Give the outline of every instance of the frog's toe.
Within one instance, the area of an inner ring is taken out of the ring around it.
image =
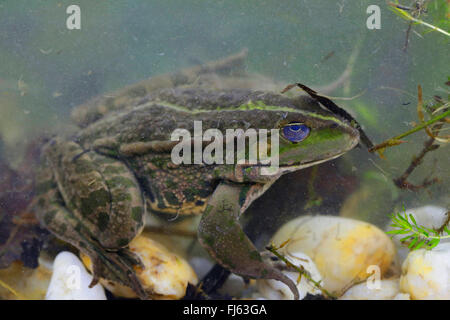
[[[130,250],[126,248],[123,248],[119,250],[119,254],[126,260],[134,266],[134,268],[146,269],[141,259],[137,254]]]
[[[91,288],[95,286],[99,281],[101,272],[101,266],[98,258],[94,259],[96,260],[92,259],[93,269],[92,274],[93,278],[90,284],[89,283],[89,288]]]
[[[294,300],[299,300],[299,292],[297,287],[293,281],[283,273],[280,270],[273,268],[268,269],[270,270],[269,272],[264,278],[268,279],[272,279],[280,281],[286,285],[291,291],[294,297]]]
[[[98,283],[100,278],[114,281],[129,287],[142,299],[147,299],[148,295],[145,291],[140,281],[137,276],[134,268],[142,266],[142,262],[137,255],[127,249],[122,249],[116,252],[104,251],[100,253],[90,254],[92,265],[93,280],[91,282],[90,287]]]

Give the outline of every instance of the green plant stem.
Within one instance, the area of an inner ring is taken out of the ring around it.
[[[438,239],[440,240],[450,238],[450,235],[444,236],[435,236],[429,235],[427,236],[423,234],[418,231],[417,231],[412,228],[405,228],[406,230],[410,230],[411,232],[420,236],[421,237],[426,237],[428,239]]]
[[[427,121],[422,123],[414,128],[402,134],[401,134],[394,138],[392,139],[400,139],[411,134],[421,130],[422,129],[446,117],[446,116],[450,116],[450,110],[448,110],[440,115]]]
[[[432,25],[414,17],[405,11],[399,8],[394,6],[393,9],[395,10],[408,20],[412,21],[430,28],[435,31],[437,31],[445,35],[450,37],[450,33],[433,25]]]
[[[319,282],[315,281],[306,271],[292,263],[281,254],[278,252],[276,248],[272,245],[266,248],[268,250],[278,258],[284,262],[288,266],[293,268],[312,283],[313,283],[316,288],[320,290],[323,294],[330,298],[337,299],[337,297],[329,292],[321,286]]]
[[[424,122],[410,130],[399,135],[389,139],[384,142],[377,145],[369,149],[369,153],[380,149],[385,148],[390,146],[389,144],[414,133],[421,130],[430,125],[438,121],[439,121],[448,116],[450,116],[450,110],[447,110],[447,111],[425,122]]]

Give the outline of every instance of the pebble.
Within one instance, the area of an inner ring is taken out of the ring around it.
[[[44,300],[50,281],[52,274],[52,270],[51,263],[48,265],[42,262],[40,257],[39,262],[39,266],[35,269],[24,267],[22,263],[18,261],[11,264],[8,268],[0,269],[0,282],[4,282],[0,286],[0,300]]]
[[[279,281],[271,279],[259,279],[257,282],[258,292],[261,297],[271,300],[292,300],[294,297],[291,290],[283,283]],[[319,282],[322,280],[322,276],[314,263],[309,256],[301,252],[295,251],[297,252],[290,252],[285,256],[287,260],[298,267],[302,266],[310,275],[314,281]],[[296,283],[299,293],[299,299],[302,299],[309,293],[313,295],[321,295],[321,290],[316,287],[303,275],[298,283],[299,273],[294,271],[287,271],[285,270],[282,272]],[[284,262],[276,263],[279,265],[285,266]]]
[[[380,280],[378,284],[371,281],[369,285],[367,281],[356,285],[352,287],[343,294],[339,299],[342,300],[392,300],[402,298],[404,298],[404,294],[400,293],[399,283],[399,279],[397,277],[396,279],[384,280]]]
[[[145,268],[137,268],[136,273],[137,276],[146,291],[152,299],[180,299],[184,297],[188,283],[195,285],[198,283],[198,279],[193,269],[183,257],[170,251],[167,247],[143,234],[141,234],[132,241],[129,245],[130,250],[139,256]],[[137,298],[137,296],[131,288],[115,282],[104,279],[100,279],[100,283],[117,297]],[[82,254],[82,260],[90,271],[92,266],[91,262],[88,256]]]
[[[79,260],[77,256],[70,252],[61,252],[56,257],[53,264],[53,272],[45,299],[48,300],[106,300],[104,289],[99,283],[92,288],[88,288],[93,278],[91,274],[87,272],[81,261]]]
[[[247,284],[242,277],[238,275],[234,274],[230,274],[230,275],[221,287],[216,291],[220,294],[226,297],[228,296],[234,299],[240,299],[245,298],[254,291],[254,285],[253,287],[254,280],[250,280]]]
[[[450,243],[442,243],[431,250],[420,249],[410,252],[402,266],[402,274],[400,280],[400,287],[402,292],[408,293],[413,300],[450,300]]]
[[[275,246],[279,246],[289,239],[289,241],[280,251],[281,253],[296,252],[303,252],[313,260],[323,279],[323,287],[332,293],[339,294],[349,287],[352,283],[361,281],[370,276],[373,272],[369,267],[374,266],[379,269],[381,279],[392,270],[392,266],[395,259],[395,247],[388,235],[374,225],[358,220],[333,216],[302,216],[288,222],[279,229],[271,240]]]
[[[394,300],[411,300],[410,295],[405,293],[400,293],[396,295],[393,299]]]
[[[214,264],[211,260],[205,257],[198,256],[194,256],[189,259],[189,263],[190,265],[194,270],[198,277],[199,278],[201,279],[208,274],[209,271],[213,268]]]
[[[447,209],[437,206],[432,205],[424,206],[407,210],[406,211],[407,214],[413,214],[417,223],[426,227],[431,228],[439,228],[445,222]]]
[[[440,227],[445,222],[447,210],[442,207],[430,205],[420,207],[406,210],[406,215],[412,214],[414,217],[418,225],[422,225],[428,228],[434,229]],[[400,265],[405,260],[409,253],[409,249],[405,246],[401,244],[400,239],[405,235],[396,235],[392,237],[394,242],[397,247],[397,254]],[[443,239],[440,243],[450,242],[450,239]],[[393,228],[389,226],[385,230],[392,230]]]

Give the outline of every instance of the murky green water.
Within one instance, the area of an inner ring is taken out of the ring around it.
[[[248,70],[288,83],[301,82],[314,88],[331,83],[343,73],[353,53],[356,59],[349,80],[330,94],[334,97],[356,97],[350,100],[335,100],[361,123],[372,141],[376,143],[412,128],[412,122],[417,122],[417,85],[422,85],[425,103],[431,103],[435,94],[447,99],[449,88],[445,84],[450,74],[448,49],[449,37],[421,26],[413,26],[409,36],[408,49],[404,50],[408,22],[394,14],[383,1],[340,0],[336,1],[200,1],[188,0],[112,1],[79,0],[76,4],[81,8],[81,30],[68,30],[66,26],[66,9],[74,1],[2,0],[0,5],[0,133],[2,144],[1,155],[15,167],[20,163],[25,148],[36,137],[64,131],[69,122],[70,109],[90,98],[155,75],[174,71],[187,66],[221,58],[245,48],[249,49]],[[337,214],[345,202],[351,216],[378,223],[385,222],[388,214],[404,205],[410,207],[432,204],[448,207],[450,173],[448,143],[428,154],[409,180],[420,185],[425,177],[438,176],[441,182],[418,192],[397,189],[391,180],[402,174],[415,154],[419,153],[427,136],[421,131],[405,138],[408,142],[386,151],[384,160],[362,148],[353,150],[333,165],[322,165],[322,180],[315,184],[316,192],[324,198],[322,204],[305,207],[311,194],[306,185],[312,171],[296,174],[300,179],[286,177],[275,185],[266,199],[259,200],[250,208],[253,214],[264,211],[267,218],[262,224],[269,225],[274,221],[276,226],[288,218],[307,212]],[[420,18],[448,30],[446,19],[446,0],[429,1],[428,11]],[[381,8],[381,29],[369,30],[366,25],[368,6],[376,4]],[[286,191],[287,184],[303,195]],[[353,203],[347,200],[352,194],[357,198]]]

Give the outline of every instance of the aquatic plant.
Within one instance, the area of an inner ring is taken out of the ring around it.
[[[386,232],[392,237],[396,235],[406,235],[399,240],[403,244],[408,246],[411,251],[423,248],[430,250],[437,246],[441,240],[450,238],[450,230],[448,227],[450,220],[450,214],[448,211],[446,220],[439,228],[433,229],[418,224],[412,214],[407,214],[403,206],[403,216],[401,212],[391,215],[392,224],[390,226],[396,229],[394,229]]]
[[[382,159],[384,159],[384,152],[387,148],[400,145],[408,141],[400,140],[405,137],[419,131],[424,130],[430,138],[424,143],[424,147],[418,155],[414,156],[410,164],[400,177],[393,179],[393,181],[398,188],[414,191],[420,190],[440,181],[437,177],[434,178],[426,177],[421,185],[416,185],[408,182],[408,178],[417,167],[421,164],[423,159],[427,153],[437,150],[442,144],[450,142],[450,136],[440,134],[444,129],[444,125],[450,123],[450,104],[448,100],[438,96],[434,96],[435,104],[424,106],[422,95],[422,88],[418,84],[418,95],[417,112],[419,123],[410,130],[388,139],[381,143],[369,148],[369,152],[377,152]],[[423,108],[431,119],[425,120]],[[450,80],[444,84],[450,87]]]
[[[321,285],[321,281],[315,281],[302,265],[298,266],[292,263],[282,254],[278,250],[284,247],[290,240],[289,239],[283,243],[278,247],[273,244],[271,244],[265,248],[269,251],[279,259],[285,263],[287,267],[292,269],[299,273],[298,280],[297,278],[297,283],[300,283],[302,277],[304,277],[315,287],[320,290],[325,297],[332,299],[337,299],[337,297],[329,292]]]
[[[410,33],[412,29],[413,24],[421,25],[428,28],[432,31],[436,31],[449,37],[450,33],[443,29],[444,27],[448,27],[448,17],[449,11],[448,2],[446,5],[445,1],[434,2],[434,11],[438,12],[438,17],[439,21],[434,24],[426,22],[419,18],[423,14],[429,13],[427,7],[429,0],[415,0],[410,7],[401,4],[397,1],[388,3],[389,7],[395,14],[409,22],[408,28],[406,32],[406,37],[404,47],[403,49],[405,52],[408,46]],[[421,35],[414,31],[418,35],[422,37]],[[439,25],[440,27],[436,26]]]

